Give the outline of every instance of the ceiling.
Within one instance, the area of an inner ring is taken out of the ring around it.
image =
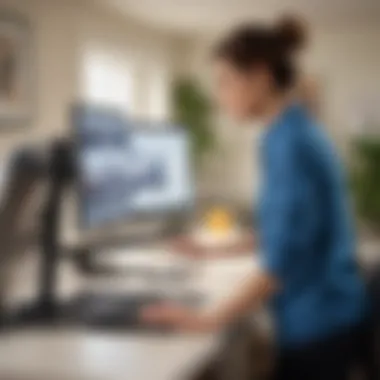
[[[291,11],[304,16],[311,24],[323,26],[330,24],[335,25],[341,23],[380,23],[380,0],[374,0],[97,0],[108,6],[112,7],[150,25],[184,34],[203,34],[215,32],[232,24],[240,21],[256,19],[270,19],[281,13]]]

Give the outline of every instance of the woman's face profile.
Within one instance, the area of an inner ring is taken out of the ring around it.
[[[269,88],[268,78],[265,70],[259,67],[246,71],[239,70],[226,60],[219,60],[214,63],[215,85],[215,96],[219,106],[225,112],[232,118],[238,121],[243,122],[260,116]]]

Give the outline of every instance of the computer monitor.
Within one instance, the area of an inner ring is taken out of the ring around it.
[[[179,127],[168,124],[161,125],[126,119],[115,110],[90,106],[76,107],[74,114],[77,178],[80,204],[79,208],[81,224],[86,228],[96,228],[109,223],[137,218],[186,212],[192,208],[194,200],[189,139],[187,132]]]

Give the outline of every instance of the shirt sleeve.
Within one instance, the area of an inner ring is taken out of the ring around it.
[[[297,202],[300,186],[298,163],[299,158],[293,136],[285,134],[275,135],[269,140],[264,148],[264,161],[263,165],[264,175],[264,193],[263,207],[260,225],[260,235],[262,254],[262,266],[264,270],[274,276],[281,282],[285,282],[289,273],[289,265],[294,265],[294,258],[291,257],[293,251],[292,246],[297,234],[295,223],[295,219],[298,207]]]

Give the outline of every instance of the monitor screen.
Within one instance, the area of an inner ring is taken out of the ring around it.
[[[74,119],[77,139],[77,149],[78,181],[80,196],[80,218],[84,227],[88,228],[97,227],[109,222],[113,222],[145,215],[149,216],[184,211],[190,208],[193,204],[193,194],[189,139],[186,131],[174,126],[150,126],[131,121],[126,121],[107,110],[108,115],[98,113],[97,117],[89,117],[89,113],[83,113]]]

